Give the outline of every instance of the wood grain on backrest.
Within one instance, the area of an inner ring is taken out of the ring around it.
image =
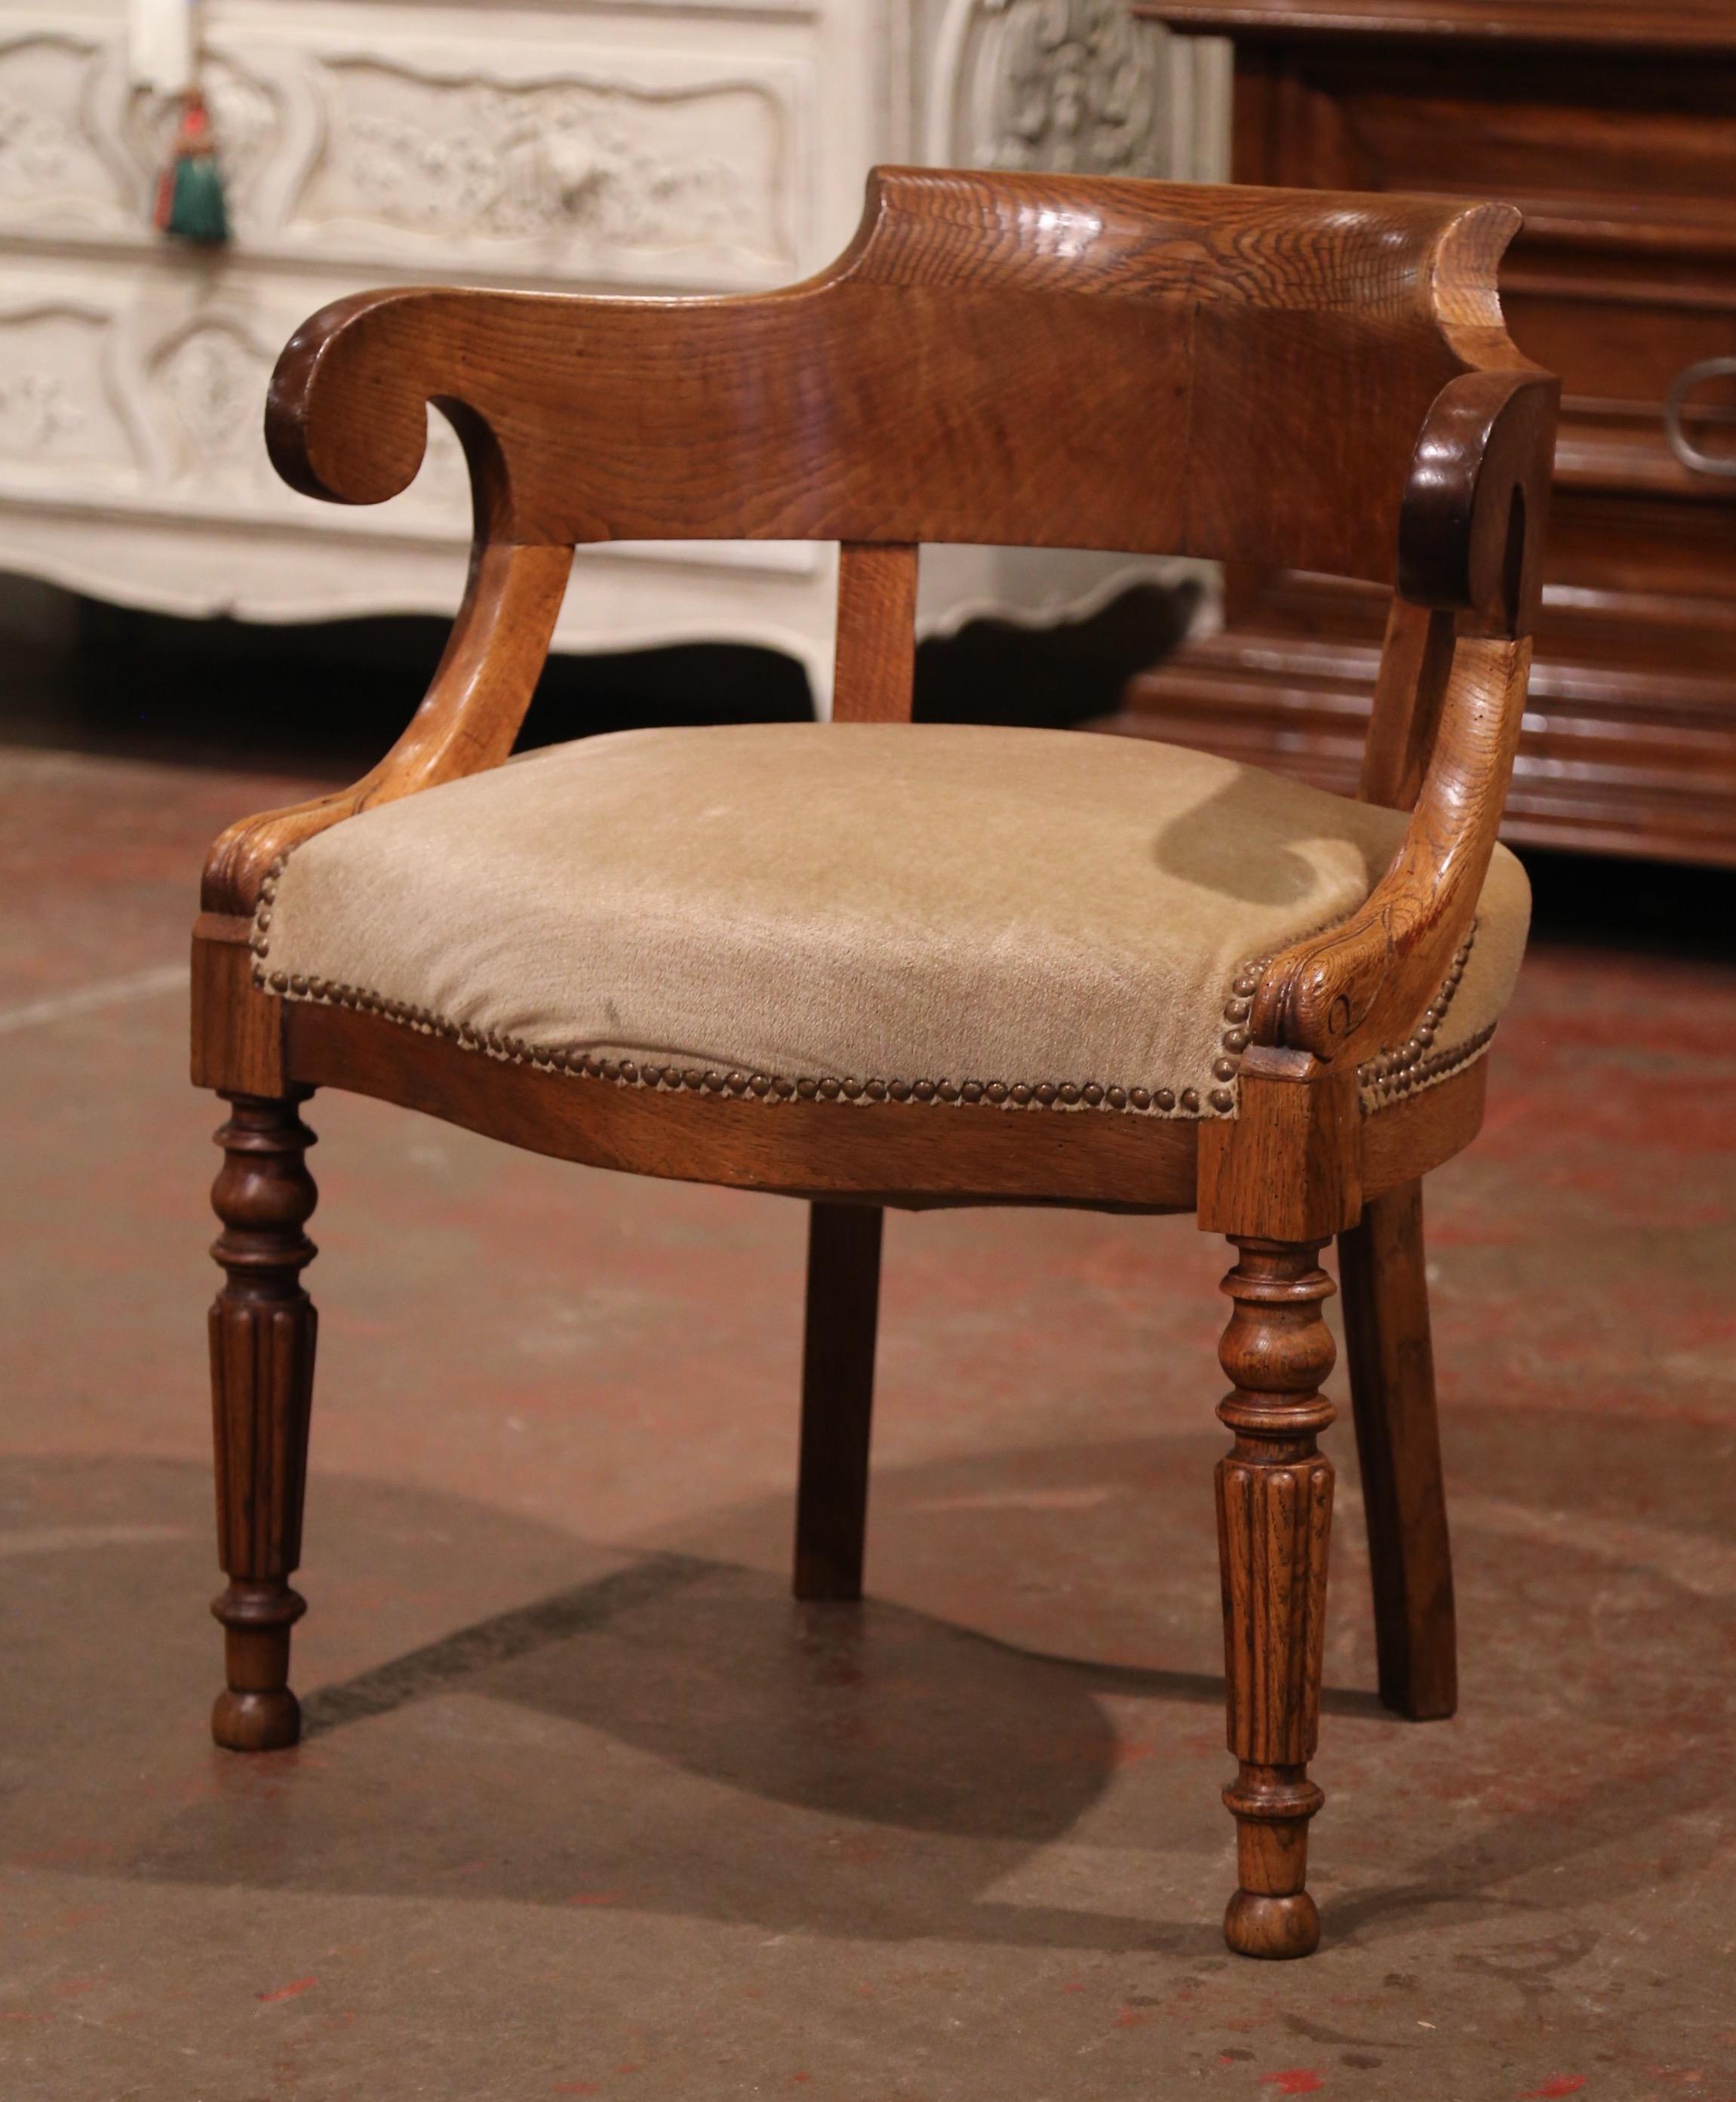
[[[429,401],[471,419],[470,451],[494,447],[502,500],[492,529],[519,543],[581,543],[619,538],[810,538],[862,543],[976,542],[1189,553],[1391,582],[1400,577],[1400,530],[1424,428],[1442,391],[1475,375],[1499,397],[1543,380],[1506,338],[1495,295],[1495,266],[1519,220],[1509,207],[1421,199],[938,171],[882,170],[871,177],[863,224],[850,249],[822,276],[786,291],[745,298],[640,299],[418,289],[363,295],[323,310],[288,345],[273,380],[267,433],[279,472],[304,492],[344,502],[379,502],[406,486],[421,463]],[[1459,591],[1470,532],[1460,486],[1413,533],[1412,594]]]

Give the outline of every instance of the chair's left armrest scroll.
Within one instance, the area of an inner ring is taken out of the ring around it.
[[[470,467],[475,522],[467,586],[449,642],[424,699],[405,732],[380,763],[352,787],[297,805],[241,821],[218,839],[207,859],[202,898],[206,912],[246,917],[255,911],[267,870],[291,847],[370,806],[498,765],[509,755],[545,661],[571,569],[571,544],[523,540],[516,530],[502,450],[485,419],[458,399],[431,397],[457,429]],[[289,344],[273,376],[267,415],[268,445],[280,473],[302,492],[339,503],[380,502],[407,486],[419,465],[425,437],[423,397],[408,421],[401,375],[383,368],[391,349],[368,326],[383,307],[409,308],[427,295],[381,293],[344,300],[315,316]],[[442,293],[423,308],[429,330],[458,302],[486,295]]]
[[[1550,376],[1522,367],[1472,372],[1450,383],[1436,401],[1416,448],[1401,519],[1399,596],[1452,627],[1450,651],[1424,654],[1424,683],[1414,702],[1428,753],[1408,827],[1393,859],[1363,905],[1341,924],[1292,945],[1266,967],[1251,1019],[1256,1043],[1308,1053],[1341,1069],[1408,1036],[1434,997],[1469,931],[1497,839],[1523,717],[1559,389]]]

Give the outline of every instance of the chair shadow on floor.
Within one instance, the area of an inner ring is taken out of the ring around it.
[[[325,1678],[308,1646],[303,1745],[255,1762],[209,1750],[202,1731],[210,1687],[208,1485],[191,1465],[49,1461],[7,1464],[4,1523],[24,1545],[7,1570],[30,1579],[16,1627],[53,1628],[79,1652],[45,1678],[39,1650],[2,1666],[19,1690],[11,1835],[52,1834],[70,1860],[88,1840],[93,1872],[268,1890],[626,1908],[798,1933],[1216,1956],[1221,1679],[1210,1671],[1147,1670],[1042,1653],[897,1603],[799,1608],[777,1576],[715,1546],[782,1537],[788,1507],[773,1497],[698,1529],[697,1550],[606,1550],[460,1497],[339,1476],[316,1480],[308,1589],[338,1652],[387,1658]],[[1469,1660],[1473,1721],[1421,1730],[1384,1715],[1371,1692],[1342,1684],[1327,1694],[1328,1776],[1358,1786],[1371,1829],[1394,1827],[1329,1905],[1329,1940],[1375,1943],[1430,1920],[1552,1914],[1655,1880],[1657,1853],[1636,1833],[1736,1798],[1728,1746],[1715,1727],[1659,1753],[1644,1701],[1687,1698],[1672,1674],[1728,1642],[1736,1585],[1678,1583],[1668,1548],[1595,1556],[1556,1538],[1531,1541],[1468,1482],[1462,1563],[1469,1627],[1536,1612],[1541,1652],[1520,1672],[1517,1635]],[[1484,1736],[1546,1718],[1575,1695],[1551,1674],[1548,1650],[1624,1584],[1670,1637],[1622,1748],[1567,1761],[1547,1777],[1508,1776],[1495,1810],[1418,1820],[1410,1791],[1442,1792]],[[887,1474],[879,1497],[889,1566],[907,1560],[913,1526],[964,1554],[985,1506],[1018,1532],[1021,1484],[1043,1477],[1126,1483],[1132,1446],[984,1455]],[[1092,1528],[1172,1529],[1190,1658],[1215,1632],[1183,1501],[1213,1440],[1159,1440],[1163,1461],[1090,1514]],[[80,1686],[103,1659],[121,1659],[110,1735],[79,1736]],[[1511,1482],[1514,1443],[1548,1439],[1490,1414],[1491,1472]],[[1337,1611],[1366,1616],[1353,1537],[1339,1559]],[[1657,1441],[1691,1431],[1650,1422],[1632,1427],[1658,1470]],[[524,1601],[467,1614],[464,1599]],[[1602,1426],[1619,1466],[1622,1426]],[[1142,1743],[1129,1767],[1129,1714]]]

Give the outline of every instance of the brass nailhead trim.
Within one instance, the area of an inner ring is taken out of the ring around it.
[[[1477,931],[1474,924],[1469,935],[1457,952],[1441,988],[1411,1037],[1401,1045],[1382,1052],[1360,1067],[1358,1078],[1366,1110],[1371,1113],[1440,1079],[1471,1061],[1490,1041],[1495,1028],[1493,1022],[1464,1044],[1442,1053],[1432,1053],[1430,1049],[1460,983]]]
[[[1366,1112],[1375,1113],[1393,1101],[1423,1089],[1473,1061],[1494,1037],[1496,1025],[1492,1022],[1459,1046],[1416,1061],[1406,1068],[1378,1081],[1364,1083],[1363,1095],[1375,1098],[1364,1103]]]
[[[880,1080],[828,1075],[796,1078],[603,1059],[575,1049],[543,1046],[442,1017],[368,990],[326,979],[266,969],[273,904],[287,856],[274,859],[262,882],[250,947],[255,955],[254,983],[281,996],[363,1011],[506,1062],[654,1091],[691,1091],[755,1098],[893,1101],[1049,1107],[1056,1104],[1146,1113],[1200,1115],[1201,1095],[1195,1088],[1154,1089],[1074,1083]],[[1358,1075],[1366,1111],[1372,1112],[1471,1062],[1493,1038],[1494,1023],[1449,1053],[1433,1053],[1430,1048],[1462,978],[1476,932],[1474,925],[1434,1000],[1410,1041],[1364,1064]],[[1251,1038],[1246,1025],[1268,956],[1242,963],[1221,1012],[1226,1025],[1206,1101],[1217,1116],[1232,1115],[1238,1102],[1233,1084]]]

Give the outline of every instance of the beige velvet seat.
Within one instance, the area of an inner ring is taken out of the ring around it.
[[[1405,834],[1404,814],[1325,794],[1233,762],[1158,743],[1007,728],[801,725],[642,730],[573,743],[365,812],[317,835],[290,855],[258,915],[258,974],[277,993],[414,1015],[476,1050],[579,1069],[604,1062],[639,1084],[952,1101],[985,1091],[1014,1105],[1065,1107],[1089,1098],[1148,1115],[1207,1116],[1233,1111],[1248,1008],[1245,971],[1292,938],[1342,918],[1368,894]],[[1517,861],[1496,851],[1469,946],[1413,1042],[1362,1071],[1370,1106],[1445,1076],[1480,1053],[1512,988],[1525,939],[1529,894]]]

